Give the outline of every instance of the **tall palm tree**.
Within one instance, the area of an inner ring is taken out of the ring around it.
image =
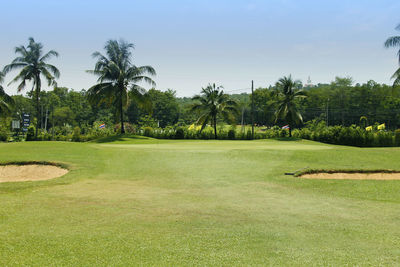
[[[144,95],[145,90],[136,83],[143,81],[155,86],[155,82],[151,78],[145,75],[157,75],[152,66],[142,66],[138,67],[132,64],[132,54],[131,50],[134,49],[134,45],[123,40],[118,41],[114,40],[108,40],[104,48],[106,53],[106,57],[99,52],[93,53],[93,57],[98,59],[94,69],[88,72],[98,76],[98,83],[88,90],[89,101],[93,104],[99,105],[103,103],[109,106],[117,106],[117,113],[120,117],[121,127],[121,134],[125,133],[124,124],[124,109],[127,107],[130,97],[143,102],[145,98]]]
[[[393,37],[389,37],[385,42],[384,45],[386,48],[395,47],[400,47],[400,36],[391,36]],[[395,80],[393,85],[399,85],[400,83],[400,68],[398,68],[396,72],[393,74],[392,79],[396,79]],[[400,48],[399,50],[397,54],[399,58],[399,63],[400,65]],[[400,23],[395,29],[400,31]]]
[[[39,124],[41,122],[40,105],[41,75],[47,80],[48,86],[56,86],[55,78],[59,78],[60,74],[59,70],[53,65],[46,63],[51,57],[58,57],[58,53],[56,51],[52,50],[44,54],[43,51],[43,45],[34,41],[34,39],[30,36],[28,46],[26,47],[22,45],[15,48],[15,53],[19,55],[10,64],[5,66],[3,72],[6,74],[13,70],[22,69],[19,73],[10,83],[21,81],[18,87],[18,92],[22,91],[25,87],[27,81],[33,82],[32,93],[36,100],[37,123],[35,136],[37,137]]]
[[[210,120],[213,123],[215,139],[218,139],[217,132],[217,117],[220,116],[226,121],[233,122],[234,116],[238,114],[238,107],[236,102],[229,99],[228,95],[223,93],[222,86],[216,87],[215,82],[212,86],[210,83],[207,87],[203,88],[200,95],[196,95],[191,99],[198,102],[193,105],[191,110],[195,112],[199,112],[200,116],[196,123],[201,124],[201,132]]]
[[[275,114],[276,118],[275,123],[279,118],[284,120],[288,123],[289,127],[289,137],[293,136],[291,132],[294,125],[302,123],[303,119],[296,105],[295,100],[299,98],[303,98],[306,97],[305,92],[301,90],[295,88],[299,88],[299,81],[294,81],[290,75],[282,78],[276,83],[276,87],[278,95],[278,107]]]
[[[14,104],[14,100],[10,96],[5,93],[4,88],[0,85],[0,116],[4,114],[9,114],[11,111],[11,109]],[[1,71],[0,74],[0,84],[4,81],[4,75]]]

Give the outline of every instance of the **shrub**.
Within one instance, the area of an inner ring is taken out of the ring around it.
[[[152,137],[153,132],[153,128],[151,127],[145,127],[144,130],[144,136],[151,137]]]
[[[395,130],[395,138],[394,142],[395,146],[400,146],[400,129],[396,129],[398,130]]]
[[[2,129],[1,131],[0,129],[0,141],[7,141],[8,137],[8,135],[6,131]]]
[[[73,130],[72,141],[77,142],[81,141],[81,131],[80,127],[76,126]]]
[[[35,127],[33,126],[29,126],[28,131],[27,129],[26,141],[34,141],[35,139]]]
[[[235,129],[230,129],[228,132],[228,139],[232,140],[236,140],[235,139],[236,132]]]
[[[185,137],[185,132],[183,128],[181,127],[177,128],[177,129],[175,133],[175,139],[184,139]]]
[[[59,141],[67,141],[67,137],[61,134],[60,134],[56,136],[56,140]]]
[[[252,138],[252,131],[250,130],[248,130],[246,135],[246,139],[249,140],[253,139]]]

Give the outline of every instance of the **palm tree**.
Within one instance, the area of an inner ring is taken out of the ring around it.
[[[56,86],[55,78],[59,78],[60,74],[59,70],[53,65],[46,63],[51,57],[58,57],[58,52],[51,50],[43,55],[43,45],[34,41],[33,37],[29,38],[29,43],[27,47],[21,46],[15,48],[15,53],[19,55],[10,64],[5,66],[3,72],[6,74],[17,69],[22,69],[19,73],[10,83],[21,81],[21,82],[18,86],[18,92],[22,91],[25,87],[28,80],[33,82],[32,92],[36,100],[37,123],[35,135],[37,138],[39,122],[41,122],[40,105],[41,77],[41,74],[47,81],[49,86]]]
[[[124,124],[124,109],[127,107],[130,97],[143,102],[145,98],[144,95],[145,90],[136,83],[143,81],[155,86],[155,82],[146,74],[153,76],[157,74],[151,66],[142,66],[138,67],[132,64],[132,55],[131,51],[135,46],[122,40],[118,41],[114,40],[108,40],[104,48],[106,53],[106,57],[99,52],[93,53],[93,57],[98,59],[93,71],[87,71],[98,76],[98,83],[88,90],[89,101],[93,104],[99,105],[103,103],[109,106],[117,106],[117,113],[120,117],[121,127],[121,134],[125,133]]]
[[[4,88],[0,85],[0,116],[4,114],[8,114],[11,112],[11,108],[14,104],[14,100],[10,96],[5,93]],[[1,71],[0,73],[0,84],[3,82],[4,78],[4,75]]]
[[[275,114],[276,118],[275,123],[280,118],[284,120],[288,123],[289,127],[289,136],[292,137],[291,131],[293,126],[297,124],[301,124],[303,120],[302,116],[297,108],[295,101],[298,98],[302,98],[306,97],[304,91],[295,88],[299,87],[300,82],[292,79],[291,75],[288,77],[283,77],[276,83],[276,87],[278,95],[278,107]]]
[[[393,37],[389,37],[385,42],[384,45],[386,48],[395,47],[400,47],[400,36],[391,36]],[[400,68],[393,74],[392,79],[396,79],[395,80],[393,85],[399,85],[400,83]],[[397,52],[399,59],[399,65],[400,63],[400,50],[399,48],[398,54]],[[400,31],[400,23],[395,29]]]
[[[201,131],[206,127],[207,123],[211,120],[214,130],[215,139],[217,139],[217,117],[220,116],[226,121],[233,122],[234,116],[238,114],[238,110],[237,103],[234,101],[229,99],[228,95],[224,93],[222,89],[224,87],[209,84],[206,88],[202,88],[201,94],[193,97],[192,100],[199,101],[193,105],[191,110],[200,113],[200,116],[196,123],[201,124]]]

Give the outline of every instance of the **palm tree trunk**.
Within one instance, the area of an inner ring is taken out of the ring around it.
[[[40,92],[40,79],[39,75],[36,75],[36,82],[35,80],[36,86],[35,90],[36,98],[36,106],[37,118],[37,122],[35,134],[35,139],[37,139],[38,135],[38,129],[40,124],[41,126],[41,122],[40,105],[40,98],[39,100]]]
[[[213,119],[214,129],[215,139],[219,138],[217,136],[217,127],[216,120],[216,116],[214,116]]]
[[[123,103],[122,94],[122,90],[119,92],[121,92],[120,101],[120,113],[121,129],[121,134],[124,134],[125,132],[124,126],[123,115]]]

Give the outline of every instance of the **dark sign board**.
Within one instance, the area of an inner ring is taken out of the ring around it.
[[[27,130],[30,125],[30,114],[24,113],[22,115],[22,130],[25,132],[27,132]]]

